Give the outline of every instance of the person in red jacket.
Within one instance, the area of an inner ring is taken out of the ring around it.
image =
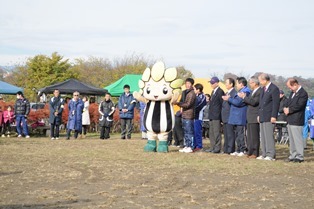
[[[3,113],[3,122],[2,137],[5,137],[6,133],[8,138],[9,136],[10,138],[11,126],[12,121],[13,123],[14,117],[14,113],[12,109],[12,106],[9,105],[5,111]],[[0,117],[1,119],[1,115]]]
[[[2,108],[0,105],[0,133],[4,132],[3,131],[3,115]],[[3,133],[2,136],[3,137],[4,137]]]

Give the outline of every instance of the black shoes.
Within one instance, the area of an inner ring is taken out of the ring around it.
[[[300,163],[305,162],[303,161],[305,160],[296,158],[292,161],[296,163]]]
[[[125,136],[120,138],[123,140],[125,140],[127,138]],[[128,136],[127,139],[132,139],[131,138],[131,136]]]
[[[288,158],[283,161],[288,162],[300,163],[305,162],[303,161],[305,160],[296,158],[292,159]]]

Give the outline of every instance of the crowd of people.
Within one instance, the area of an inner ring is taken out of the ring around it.
[[[176,114],[176,123],[173,131],[174,145],[183,147],[178,152],[189,153],[203,151],[217,154],[221,153],[240,157],[245,156],[249,158],[261,160],[272,161],[276,160],[276,155],[275,142],[282,137],[282,129],[285,128],[289,136],[289,143],[290,153],[286,161],[300,163],[304,161],[304,151],[308,134],[308,120],[314,116],[314,102],[310,105],[307,92],[299,83],[295,78],[289,78],[286,83],[287,88],[291,91],[288,97],[284,96],[284,92],[272,83],[268,74],[263,73],[256,77],[252,77],[247,81],[243,76],[236,79],[230,78],[225,79],[226,93],[219,86],[219,79],[215,76],[209,81],[213,90],[211,95],[204,95],[202,84],[194,84],[194,80],[191,78],[186,79],[185,84],[186,89],[182,93],[181,101],[174,103],[181,108]],[[210,138],[210,145],[209,149],[203,149],[202,138]],[[314,124],[311,124],[311,130],[310,137],[313,139],[314,134],[312,133]],[[274,132],[275,128],[278,132],[279,138],[274,138]],[[169,137],[169,144],[171,144],[171,137]]]
[[[289,134],[290,154],[286,161],[291,162],[304,162],[304,151],[309,130],[303,131],[308,126],[307,121],[314,116],[314,102],[310,104],[307,92],[295,78],[289,78],[286,83],[287,88],[291,91],[289,96],[285,96],[285,93],[272,83],[268,74],[263,73],[256,77],[252,77],[247,81],[245,77],[227,78],[224,82],[227,90],[225,93],[219,85],[220,81],[216,76],[209,81],[213,90],[211,95],[203,93],[203,85],[199,83],[195,84],[193,78],[186,78],[185,83],[186,89],[182,92],[180,101],[176,101],[172,104],[181,107],[175,114],[175,123],[174,128],[168,135],[168,146],[172,145],[172,139],[174,139],[174,146],[181,147],[178,152],[187,153],[199,152],[203,151],[216,154],[221,153],[240,157],[244,156],[254,159],[272,161],[276,159],[275,141],[281,139],[283,128]],[[116,109],[119,111],[121,130],[121,139],[131,139],[133,128],[134,109],[137,105],[141,113],[141,121],[143,121],[143,114],[146,104],[137,102],[130,91],[130,86],[126,84],[123,88],[125,92],[120,96],[117,106],[112,102],[110,93],[106,93],[98,108],[99,115],[100,139],[110,139],[110,129],[113,123],[113,115]],[[15,120],[18,137],[30,138],[27,123],[27,118],[30,112],[30,104],[21,91],[16,93],[17,97],[14,107],[8,106],[4,112],[0,107],[0,130],[2,137],[9,136],[12,132],[10,124]],[[72,98],[68,103],[69,112],[67,126],[66,139],[70,139],[72,131],[75,139],[80,135],[85,138],[90,121],[88,96],[80,97],[80,93],[75,91]],[[50,113],[49,117],[51,140],[60,139],[59,133],[65,101],[60,95],[60,91],[55,89],[49,101],[49,107]],[[210,145],[209,149],[204,149],[202,141],[209,137]],[[145,126],[141,124],[142,139],[147,139]],[[312,124],[310,137],[314,139],[314,124]],[[278,130],[278,137],[274,138],[274,129]]]

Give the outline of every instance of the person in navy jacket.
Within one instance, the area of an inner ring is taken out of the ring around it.
[[[235,152],[235,137],[233,127],[233,125],[229,124],[230,108],[231,105],[228,100],[224,100],[226,101],[223,101],[221,113],[223,125],[224,139],[224,153],[226,154],[230,154]],[[235,87],[235,80],[232,78],[227,78],[225,81],[225,85],[227,90],[229,90],[226,93],[227,97],[229,94],[230,98],[234,98],[237,94],[237,92],[234,87]]]
[[[300,163],[304,161],[304,146],[302,134],[304,122],[306,103],[307,105],[308,95],[304,89],[298,82],[295,78],[290,78],[287,82],[287,86],[291,91],[289,98],[285,105],[284,112],[287,116],[287,121],[288,125],[287,125],[289,137],[290,146],[290,154],[287,161],[299,162]]]
[[[127,135],[127,139],[131,139],[131,135],[133,130],[133,125],[132,121],[134,117],[134,110],[136,103],[136,101],[132,94],[130,92],[130,86],[128,85],[124,85],[124,93],[120,96],[118,104],[118,107],[120,112],[119,117],[120,115],[121,129],[121,139],[125,139]]]
[[[276,122],[279,110],[280,96],[279,88],[274,84],[270,80],[269,74],[261,73],[258,78],[260,83],[263,88],[262,92],[261,92],[259,105],[258,122],[260,123],[261,143],[261,147],[262,155],[255,159],[262,160],[266,160],[271,161],[275,160],[276,155],[275,146],[274,133],[273,135],[274,126]]]
[[[202,150],[203,146],[202,141],[202,129],[203,109],[206,105],[206,98],[203,92],[203,85],[199,83],[198,83],[194,85],[194,91],[196,95],[196,100],[195,104],[194,117],[194,152]]]

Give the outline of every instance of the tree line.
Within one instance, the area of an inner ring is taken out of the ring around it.
[[[151,67],[158,60],[139,54],[130,54],[123,57],[118,57],[112,60],[105,58],[92,56],[85,59],[81,58],[77,58],[72,62],[56,52],[55,52],[50,55],[38,55],[28,58],[25,64],[17,64],[9,75],[5,77],[3,76],[5,71],[0,68],[0,79],[17,86],[24,88],[24,93],[30,101],[35,101],[37,98],[37,93],[38,89],[72,78],[74,78],[91,85],[101,88],[105,87],[119,79],[126,74],[142,74],[146,67]],[[306,79],[299,76],[295,77],[308,92],[311,99],[314,95],[314,78],[310,78]],[[285,91],[288,96],[288,90],[286,86],[286,82],[287,78],[279,75],[270,75],[272,81],[281,89]],[[190,77],[194,77],[193,73],[182,65],[177,66],[180,78],[184,79]],[[229,77],[235,78],[240,76],[232,73],[225,73],[223,76],[222,81]],[[250,74],[245,76],[249,80]],[[212,76],[218,73],[212,72]],[[258,71],[255,76],[260,73]]]
[[[3,77],[4,70],[0,68],[0,79],[17,86],[24,88],[24,93],[31,101],[36,99],[38,89],[73,78],[96,87],[103,88],[121,78],[126,74],[142,74],[146,67],[151,67],[158,60],[152,58],[146,57],[143,55],[133,54],[127,55],[121,58],[116,58],[112,60],[105,58],[91,56],[86,59],[80,58],[75,59],[72,64],[69,59],[66,59],[61,55],[54,51],[50,56],[41,54],[28,58],[25,64],[20,64],[16,65],[8,76]],[[183,66],[176,66],[181,78],[193,77],[193,74]]]

